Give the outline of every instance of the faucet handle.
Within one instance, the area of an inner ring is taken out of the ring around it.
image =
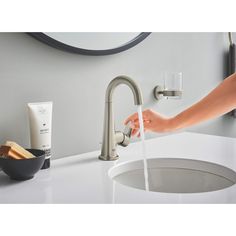
[[[125,127],[124,132],[118,131],[115,132],[116,144],[117,144],[124,147],[128,146],[130,142],[130,138],[132,133],[132,129],[130,125],[130,123],[128,123]]]
[[[132,133],[132,129],[130,124],[132,123],[130,122],[125,126],[124,133],[123,131],[124,135],[125,135],[130,138]]]
[[[132,133],[132,129],[130,125],[130,121],[125,127],[123,134],[121,131],[123,138],[122,142],[121,142],[118,144],[124,147],[128,146],[130,142],[130,138]]]

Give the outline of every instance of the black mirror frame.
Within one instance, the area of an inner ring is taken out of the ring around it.
[[[150,32],[143,32],[141,33],[136,37],[132,40],[118,47],[110,49],[102,50],[91,50],[80,48],[75,47],[65,44],[50,37],[43,33],[39,32],[29,32],[31,33],[26,33],[38,40],[48,45],[61,50],[69,52],[74,53],[85,55],[100,56],[105,55],[109,55],[119,53],[133,47],[142,41],[149,35],[152,33]]]

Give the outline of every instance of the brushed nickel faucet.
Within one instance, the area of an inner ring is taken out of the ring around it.
[[[105,100],[105,108],[104,121],[103,140],[101,152],[99,159],[109,161],[118,159],[118,156],[116,150],[117,145],[120,145],[126,147],[129,143],[130,138],[131,134],[131,128],[129,128],[127,132],[115,131],[114,123],[113,102],[112,104],[113,93],[116,87],[120,85],[121,84],[126,84],[131,90],[133,94],[134,100],[134,104],[137,105],[142,105],[143,103],[142,93],[139,87],[134,80],[126,76],[119,76],[115,78],[109,83],[109,84],[106,91]]]

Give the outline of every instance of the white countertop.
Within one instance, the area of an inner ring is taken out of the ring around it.
[[[141,159],[141,144],[138,142],[132,144],[125,148],[119,147],[118,152],[120,159],[116,162],[109,162],[98,160],[99,151],[92,152],[51,161],[51,168],[38,172],[32,180],[20,182],[11,180],[2,172],[0,172],[0,203],[236,203],[236,184],[230,187],[222,190],[212,192],[184,194],[168,193],[148,192],[141,190],[128,187],[112,181],[108,176],[108,170],[116,164],[124,161]],[[236,171],[236,139],[224,137],[193,133],[183,132],[153,139],[146,140],[147,157],[150,158],[166,157],[191,159],[208,161],[228,167]]]

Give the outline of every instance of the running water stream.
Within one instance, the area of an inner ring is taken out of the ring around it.
[[[140,134],[142,146],[142,155],[144,166],[144,174],[145,186],[145,190],[148,191],[149,191],[149,187],[148,172],[147,160],[146,153],[146,147],[145,140],[144,129],[143,120],[142,111],[142,107],[143,106],[139,105],[137,107],[139,121],[140,127]]]

